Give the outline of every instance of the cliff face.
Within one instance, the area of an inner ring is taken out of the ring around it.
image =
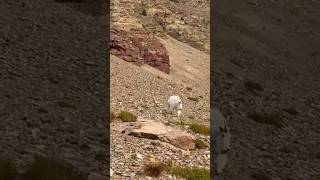
[[[129,62],[132,62],[137,65],[148,64],[166,73],[169,73],[170,69],[169,57],[166,49],[155,36],[166,38],[168,35],[178,40],[186,43],[198,49],[208,53],[210,48],[209,23],[209,1],[205,0],[195,1],[174,1],[168,0],[155,2],[150,0],[135,1],[119,0],[115,0],[111,2],[111,16],[110,20],[111,32],[111,54],[115,55]]]
[[[129,35],[129,33],[120,30],[112,29],[110,32],[110,53],[117,56],[122,59],[128,62],[131,62],[139,66],[144,65],[142,64],[147,64],[160,70],[165,73],[169,73],[170,69],[169,58],[166,48],[159,42],[159,40],[152,37],[146,33],[141,31],[138,33]]]

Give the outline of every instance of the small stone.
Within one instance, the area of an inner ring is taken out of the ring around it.
[[[143,156],[141,154],[137,153],[136,155],[138,159],[143,159]]]
[[[114,176],[113,175],[113,171],[110,167],[110,177]]]
[[[180,152],[182,157],[189,156],[190,155],[190,151],[182,150],[181,148]]]

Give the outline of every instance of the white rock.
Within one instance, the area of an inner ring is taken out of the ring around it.
[[[113,175],[113,171],[110,167],[110,177],[114,176]]]
[[[143,159],[143,156],[141,154],[137,153],[136,156],[138,159]]]
[[[180,152],[182,157],[189,156],[190,155],[190,151],[182,150],[181,148]]]

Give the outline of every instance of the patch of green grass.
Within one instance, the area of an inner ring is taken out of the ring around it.
[[[0,160],[0,179],[3,180],[14,180],[17,174],[16,167],[13,162],[9,159],[3,158],[3,156]]]
[[[117,118],[116,114],[112,111],[110,111],[110,115],[109,119],[110,117],[110,122],[112,122]]]
[[[165,168],[166,171],[171,174],[177,176],[184,178],[188,180],[210,180],[210,170],[202,168],[181,167],[170,165],[166,165]]]
[[[196,148],[200,149],[204,149],[208,147],[207,146],[201,139],[197,139],[194,141]]]
[[[188,97],[188,99],[192,101],[199,102],[200,98],[199,100],[199,97]]]
[[[253,112],[248,115],[248,117],[259,123],[271,125],[273,125],[280,128],[284,126],[280,115],[275,113],[269,114],[265,113]]]
[[[183,127],[187,125],[189,125],[189,123],[183,121],[179,121],[177,122],[173,122],[175,125]]]
[[[132,113],[125,111],[121,111],[119,115],[117,116],[124,122],[136,122],[137,120],[137,116],[136,116]]]
[[[172,123],[178,126],[184,127],[185,126],[189,126],[189,129],[196,133],[206,135],[210,135],[210,127],[208,127],[204,125],[193,122],[183,121],[176,121],[178,122],[174,122]]]
[[[25,173],[26,178],[34,180],[84,180],[84,179],[80,174],[75,171],[72,165],[63,161],[57,159],[49,158],[40,155],[36,155],[35,154],[33,163],[31,164]]]
[[[193,132],[205,135],[210,135],[210,128],[206,126],[201,124],[191,123],[190,126],[190,128]]]

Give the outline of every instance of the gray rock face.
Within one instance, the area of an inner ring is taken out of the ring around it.
[[[216,173],[222,173],[226,165],[228,160],[227,155],[227,153],[230,149],[230,143],[231,137],[230,130],[227,124],[227,122],[225,118],[220,111],[216,108],[212,108],[211,113],[211,129],[212,129],[211,133],[212,139],[213,139],[212,144],[214,148],[215,157]]]

